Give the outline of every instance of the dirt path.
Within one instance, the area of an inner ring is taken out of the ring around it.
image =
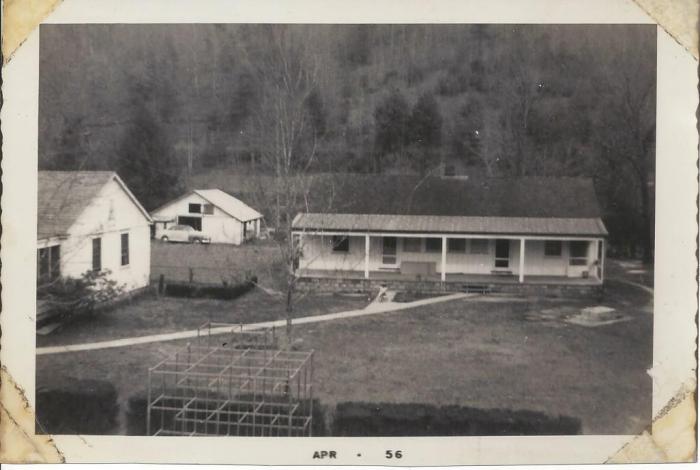
[[[302,317],[293,319],[292,324],[296,325],[365,316],[404,310],[426,305],[476,296],[477,294],[456,293],[454,294],[419,300],[412,302],[401,303],[395,302],[374,302],[362,309],[312,316]],[[123,347],[149,343],[195,338],[199,335],[199,330],[190,330],[174,333],[160,334],[81,344],[46,347],[36,349],[36,355],[53,354]],[[283,327],[287,324],[285,319],[271,321],[245,324],[241,325],[241,331],[251,331],[259,329]],[[231,326],[211,328],[208,334],[225,334],[231,332]]]

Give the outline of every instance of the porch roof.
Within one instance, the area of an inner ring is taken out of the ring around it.
[[[555,218],[533,217],[498,217],[419,215],[357,214],[313,213],[299,213],[293,222],[293,229],[303,231],[381,232],[430,233],[513,235],[599,236],[606,236],[607,232],[601,218]]]

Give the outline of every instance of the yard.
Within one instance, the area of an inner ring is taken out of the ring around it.
[[[37,347],[83,343],[182,331],[195,329],[207,321],[238,324],[276,320],[285,318],[285,300],[283,296],[269,294],[256,288],[235,300],[199,299],[147,296],[123,304],[112,310],[76,320],[46,336],[37,336]],[[300,298],[294,305],[294,316],[298,317],[363,308],[367,303],[367,298],[325,294],[312,294]]]
[[[194,298],[158,297],[150,293],[128,301],[113,309],[75,320],[46,336],[37,336],[37,347],[84,343],[195,329],[207,321],[238,324],[285,319],[285,291],[281,289],[284,274],[280,274],[278,247],[268,241],[258,241],[239,246],[227,245],[201,245],[171,244],[154,241],[152,245],[151,280],[155,283],[162,273],[166,282],[189,282],[189,268],[193,269],[193,282],[209,284],[238,283],[248,275],[256,275],[262,288],[256,288],[235,300],[225,300]],[[294,296],[294,316],[316,315],[360,308],[367,304],[367,297],[324,294],[300,294]]]
[[[564,300],[505,299],[489,296],[447,302],[373,316],[296,326],[295,333],[304,349],[315,349],[315,394],[328,409],[341,402],[352,401],[452,404],[482,408],[522,409],[578,418],[582,423],[582,432],[589,434],[637,434],[650,424],[652,382],[645,371],[651,366],[653,318],[649,308],[650,295],[634,287],[611,281],[601,304],[616,308],[628,320],[604,326],[588,327],[563,322],[541,313],[559,309],[575,309],[598,304]],[[106,380],[115,384],[122,404],[145,389],[148,368],[184,345],[187,341],[175,341],[77,353],[37,356],[37,386],[50,385],[52,376],[66,376]],[[232,312],[245,312],[245,296],[229,304]],[[162,315],[165,327],[175,329]],[[125,433],[123,424],[114,433]],[[173,313],[183,310],[173,305]],[[350,304],[358,299],[346,299]]]
[[[195,244],[167,243],[155,240],[151,244],[151,282],[157,282],[162,274],[165,281],[191,282],[210,284],[234,283],[254,274],[262,283],[271,284],[279,281],[279,276],[274,275],[284,268],[280,263],[280,248],[271,240],[255,240],[239,246],[220,244]]]

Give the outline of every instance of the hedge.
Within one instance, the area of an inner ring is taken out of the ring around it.
[[[170,296],[177,297],[200,298],[212,298],[226,300],[233,300],[253,289],[257,281],[255,277],[251,279],[234,285],[200,285],[193,283],[167,283],[164,288],[164,294]]]
[[[51,387],[39,387],[36,392],[37,410],[36,434],[107,434],[114,430],[117,424],[118,407],[116,389],[110,382],[97,380],[82,380],[66,377]]]
[[[539,435],[569,435],[581,433],[581,423],[579,419],[565,416],[550,417],[542,413],[525,410],[493,409],[483,409],[455,406],[438,407],[431,405],[415,403],[394,404],[388,403],[344,402],[337,405],[332,427],[332,436],[430,436]]]

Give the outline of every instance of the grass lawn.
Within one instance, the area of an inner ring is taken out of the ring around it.
[[[272,240],[255,240],[239,246],[222,244],[197,244],[165,243],[154,239],[151,244],[151,282],[157,282],[162,273],[166,281],[188,282],[191,268],[194,282],[210,284],[235,283],[240,281],[248,275],[256,275],[260,281],[269,284],[276,282],[276,274],[284,270],[280,263],[280,253],[279,248]]]
[[[111,310],[75,320],[47,336],[37,336],[37,347],[82,343],[195,329],[207,321],[229,323],[249,323],[281,319],[285,318],[285,299],[281,296],[273,296],[256,288],[234,300],[198,299],[167,297],[158,297],[150,294],[125,303]],[[294,305],[294,316],[307,316],[362,308],[367,305],[367,298],[325,294],[309,294],[298,299]]]
[[[614,307],[632,318],[628,321],[591,328],[560,322],[527,320],[526,313],[559,306],[580,307],[598,304],[579,301],[521,301],[503,302],[459,300],[374,316],[298,326],[294,329],[304,348],[315,350],[315,393],[327,407],[343,401],[404,402],[459,405],[486,408],[524,409],[579,418],[586,434],[638,434],[650,423],[652,382],[646,371],[652,363],[652,316],[645,310],[649,297],[641,291],[616,291],[618,285],[611,284],[601,304]],[[184,345],[187,341],[175,341],[121,348],[42,356],[37,357],[37,386],[50,385],[53,377],[65,375],[111,381],[116,386],[122,403],[130,396],[145,389],[148,368]]]
[[[584,433],[601,434],[638,434],[650,423],[652,383],[646,371],[652,364],[652,316],[629,308],[624,312],[634,315],[630,321],[593,328],[546,321],[529,321],[524,318],[526,312],[556,306],[558,303],[479,303],[471,301],[454,301],[427,306],[407,313],[303,326],[296,332],[304,338],[305,345],[318,351],[315,367],[315,379],[319,396],[324,403],[348,401],[393,402],[413,402],[443,405],[452,404],[482,408],[522,409],[580,418]]]

